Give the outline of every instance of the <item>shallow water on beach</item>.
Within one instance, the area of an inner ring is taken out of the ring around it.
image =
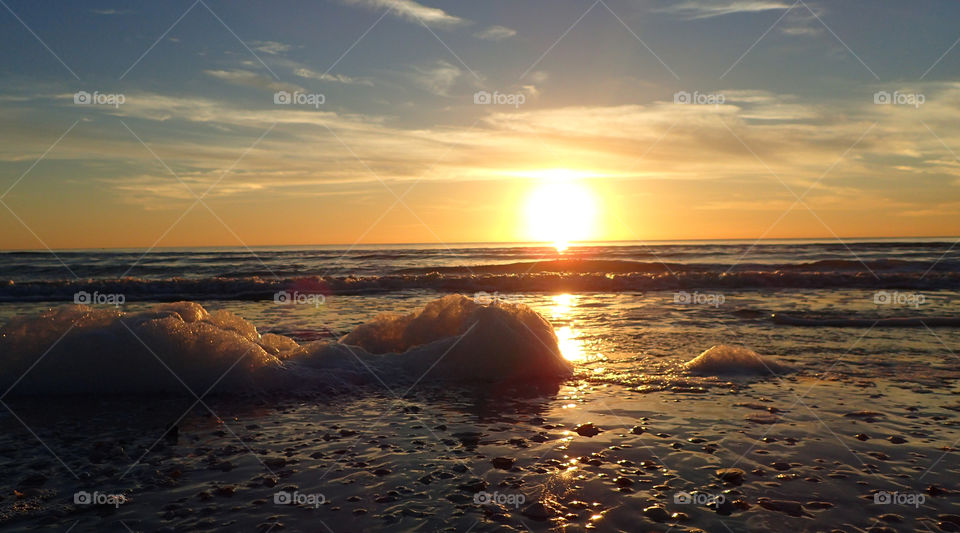
[[[855,388],[807,379],[790,379],[781,385],[763,384],[706,395],[668,392],[641,394],[613,386],[574,382],[554,391],[497,391],[427,387],[403,399],[375,391],[361,397],[272,402],[269,398],[238,400],[212,399],[181,421],[178,437],[161,439],[166,422],[178,416],[190,403],[134,401],[134,405],[77,405],[51,414],[49,405],[20,400],[10,406],[33,426],[77,477],[42,449],[16,446],[24,436],[14,428],[5,430],[3,479],[24,493],[4,517],[7,525],[75,525],[73,531],[134,530],[302,530],[443,529],[454,530],[580,530],[594,527],[624,531],[646,530],[769,531],[788,527],[801,531],[866,531],[880,522],[900,532],[932,528],[955,510],[956,495],[931,491],[930,486],[955,491],[959,464],[949,448],[959,437],[956,401],[930,402],[930,397],[884,383]],[[68,497],[79,491],[124,494],[127,501],[115,507],[72,505]],[[273,499],[280,492],[300,495],[302,505],[285,505]],[[877,491],[903,495],[897,503],[873,503]],[[725,483],[715,473],[724,467],[744,470]],[[589,422],[600,432],[591,438],[576,431]],[[717,512],[706,505],[712,498],[732,503]],[[924,495],[919,505],[905,504],[908,495]],[[40,487],[30,487],[38,473],[49,478]],[[862,414],[862,405],[871,405],[874,414]]]
[[[597,294],[488,294],[480,297],[529,304],[554,325],[564,355],[575,364],[575,377],[555,386],[408,384],[380,375],[342,395],[255,393],[197,398],[132,397],[67,399],[7,396],[2,414],[0,522],[5,528],[43,526],[72,531],[289,530],[531,530],[774,531],[953,530],[958,496],[958,385],[960,333],[956,328],[811,328],[773,324],[770,313],[813,312],[826,316],[938,316],[955,310],[956,292],[926,291],[923,307],[877,307],[872,290],[749,290],[705,293],[685,301],[673,292]],[[380,311],[411,312],[437,297],[432,291],[407,291],[385,295],[329,296],[319,307],[247,301],[200,302],[210,309],[227,309],[257,325],[261,333],[279,333],[301,341],[337,338]],[[681,365],[715,343],[744,346],[794,368],[780,376],[695,376]],[[75,504],[76,492],[125,495],[119,506]],[[20,303],[0,306],[0,320],[50,306]],[[286,494],[300,505],[274,501],[277,494]],[[126,312],[148,304],[127,303]]]

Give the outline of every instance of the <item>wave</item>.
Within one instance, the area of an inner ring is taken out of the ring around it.
[[[251,300],[272,299],[283,293],[338,295],[354,295],[409,290],[470,293],[480,292],[519,293],[558,292],[620,292],[666,290],[747,289],[809,289],[826,288],[923,290],[960,289],[960,271],[922,273],[918,272],[821,272],[769,270],[765,271],[685,271],[642,273],[560,273],[542,272],[495,274],[443,274],[438,272],[373,276],[267,278],[261,277],[187,279],[183,278],[157,279],[129,278],[101,280],[90,279],[17,282],[12,280],[0,285],[0,302],[60,301],[71,302],[95,293],[121,295],[128,301],[231,300]]]
[[[335,342],[318,341],[301,344],[286,336],[259,333],[253,324],[227,311],[210,312],[193,301],[157,305],[147,311],[131,313],[79,305],[63,306],[37,315],[13,319],[0,332],[0,386],[17,394],[87,394],[152,393],[201,395],[207,392],[278,391],[326,391],[376,380],[392,381],[557,380],[572,375],[573,366],[562,357],[553,329],[545,319],[525,305],[499,302],[482,306],[461,295],[450,295],[427,304],[422,310],[408,315],[383,314]]]
[[[773,315],[772,320],[776,324],[806,327],[848,327],[871,328],[910,327],[960,327],[960,317],[939,317],[935,316],[923,317],[895,317],[873,318],[841,317],[817,317],[784,315],[779,313]]]
[[[793,369],[770,358],[761,356],[748,348],[725,345],[715,345],[703,352],[695,358],[685,364],[683,368],[692,373],[702,375],[754,374],[761,375],[773,374],[777,375],[792,371]]]
[[[926,261],[911,261],[899,259],[854,260],[844,259],[826,259],[808,262],[779,264],[751,263],[726,264],[722,263],[672,263],[660,261],[648,261],[570,258],[564,259],[487,264],[444,266],[430,266],[400,269],[397,274],[421,274],[434,272],[444,274],[514,274],[547,272],[554,273],[680,273],[703,272],[807,272],[813,273],[898,271],[905,272],[955,271],[958,265],[948,261],[933,263]]]

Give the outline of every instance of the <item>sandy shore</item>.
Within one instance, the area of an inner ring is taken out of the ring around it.
[[[874,386],[798,378],[712,389],[709,394],[667,392],[639,393],[620,386],[574,381],[553,390],[531,391],[426,388],[404,400],[374,389],[350,399],[218,398],[205,402],[218,417],[199,404],[179,422],[176,435],[164,433],[192,402],[164,400],[16,400],[8,404],[36,433],[36,438],[10,414],[3,416],[1,518],[4,528],[48,527],[74,531],[218,531],[502,530],[709,531],[954,531],[960,529],[957,456],[952,447],[960,436],[956,390],[913,389],[885,381]],[[74,502],[78,491],[88,492],[93,503]]]

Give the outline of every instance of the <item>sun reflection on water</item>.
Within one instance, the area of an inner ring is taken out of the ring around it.
[[[586,360],[586,354],[584,353],[582,345],[573,329],[569,325],[555,329],[559,347],[564,358],[571,361],[580,362]]]
[[[575,328],[575,323],[572,318],[572,309],[576,307],[578,297],[571,294],[560,294],[551,296],[552,305],[550,311],[554,323],[566,324],[555,328],[559,346],[561,353],[565,359],[575,362],[585,362],[588,358],[583,342],[580,338],[580,331]]]

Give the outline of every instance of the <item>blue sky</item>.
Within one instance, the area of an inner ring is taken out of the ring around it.
[[[182,245],[524,240],[524,199],[545,180],[571,178],[587,183],[599,203],[594,239],[729,238],[959,234],[960,78],[960,5],[954,2],[641,1],[637,0],[437,2],[405,0],[344,0],[325,2],[61,2],[5,0],[0,8],[3,84],[0,91],[1,248]],[[123,96],[122,105],[75,104],[76,91]],[[277,105],[276,92],[323,96],[321,105]],[[475,104],[478,90],[509,97],[520,104]],[[713,100],[707,105],[677,103],[678,91]],[[877,92],[893,94],[894,104],[875,104]]]

